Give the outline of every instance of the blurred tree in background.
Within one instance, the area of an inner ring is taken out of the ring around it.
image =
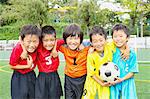
[[[5,4],[9,1],[7,0],[0,0],[1,5],[2,4]]]
[[[127,24],[130,28],[130,29],[133,34],[136,34],[136,30],[139,29],[141,32],[142,33],[137,36],[143,36],[143,26],[145,26],[148,24],[144,24],[144,21],[148,20],[150,18],[146,17],[150,15],[150,4],[149,0],[117,0],[117,3],[118,1],[121,5],[130,10],[130,11],[125,13],[129,14],[130,18],[130,20],[128,20]],[[147,34],[145,31],[145,35]],[[150,35],[150,32],[149,33]]]
[[[128,11],[120,12],[122,11],[114,11],[107,7],[103,9],[99,6],[105,2],[110,0],[102,0],[104,1],[98,0],[1,0],[0,3],[0,39],[18,39],[18,34],[19,30],[23,25],[28,24],[35,24],[39,26],[40,27],[47,24],[51,25],[55,27],[58,35],[58,37],[62,37],[63,28],[67,25],[71,23],[76,23],[80,24],[84,33],[87,34],[91,27],[95,25],[99,25],[103,27],[111,34],[111,29],[113,25],[117,23],[121,23],[125,24],[129,26],[132,32],[132,34],[134,34],[138,36],[150,36],[150,4],[149,0],[117,0],[111,3],[114,4],[119,4],[123,9],[127,9]],[[128,14],[129,18],[123,18],[121,17]]]

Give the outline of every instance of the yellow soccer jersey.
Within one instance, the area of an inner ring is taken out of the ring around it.
[[[114,42],[115,41],[109,41],[111,42],[107,42],[107,44],[112,51],[114,53],[116,50],[116,46]]]
[[[101,65],[109,61],[112,61],[112,57],[114,48],[114,46],[110,45],[113,43],[107,43],[106,45],[105,43],[104,51],[104,55],[102,58],[96,51],[91,54],[88,54],[87,59],[87,76],[86,81],[84,86],[84,90],[82,99],[95,99],[96,91],[98,91],[98,93],[99,99],[109,99],[110,94],[109,89],[109,87],[103,87],[94,80],[91,76],[96,75],[97,75],[98,78],[99,76],[99,69]]]

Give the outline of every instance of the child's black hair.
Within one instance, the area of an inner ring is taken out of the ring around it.
[[[89,35],[91,43],[92,41],[92,35],[94,35],[98,34],[102,36],[104,36],[105,40],[107,38],[107,34],[104,29],[105,28],[103,28],[99,26],[94,26],[90,31]]]
[[[72,36],[70,37],[75,36],[81,37],[80,38],[80,42],[81,44],[83,40],[83,36],[84,36],[79,25],[75,24],[72,24],[68,25],[65,29],[63,33],[63,38],[66,44],[66,41],[67,37]]]
[[[22,27],[20,34],[19,34],[22,40],[25,38],[25,35],[37,35],[40,39],[41,35],[41,29],[40,29],[35,25],[26,25]]]
[[[43,27],[42,28],[42,34],[41,38],[43,38],[45,34],[50,34],[54,35],[55,39],[56,37],[56,32],[53,26],[47,25]]]

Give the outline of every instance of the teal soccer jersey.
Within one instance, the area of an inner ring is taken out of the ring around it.
[[[111,98],[109,99],[137,99],[136,90],[134,78],[132,78],[134,77],[130,78],[120,83],[110,87]],[[138,73],[138,68],[136,55],[133,49],[130,50],[130,54],[129,59],[125,61],[124,60],[123,61],[121,57],[121,53],[118,47],[117,49],[116,47],[116,51],[113,55],[113,62],[117,64],[120,70],[120,78],[121,78],[125,77],[128,73],[132,72],[134,73]]]

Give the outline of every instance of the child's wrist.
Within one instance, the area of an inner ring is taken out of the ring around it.
[[[27,68],[30,68],[31,69],[33,65],[34,64],[29,64],[28,63]]]
[[[124,78],[122,78],[121,81],[122,82],[126,79]]]
[[[31,70],[34,66],[34,65],[33,63],[30,68]]]

